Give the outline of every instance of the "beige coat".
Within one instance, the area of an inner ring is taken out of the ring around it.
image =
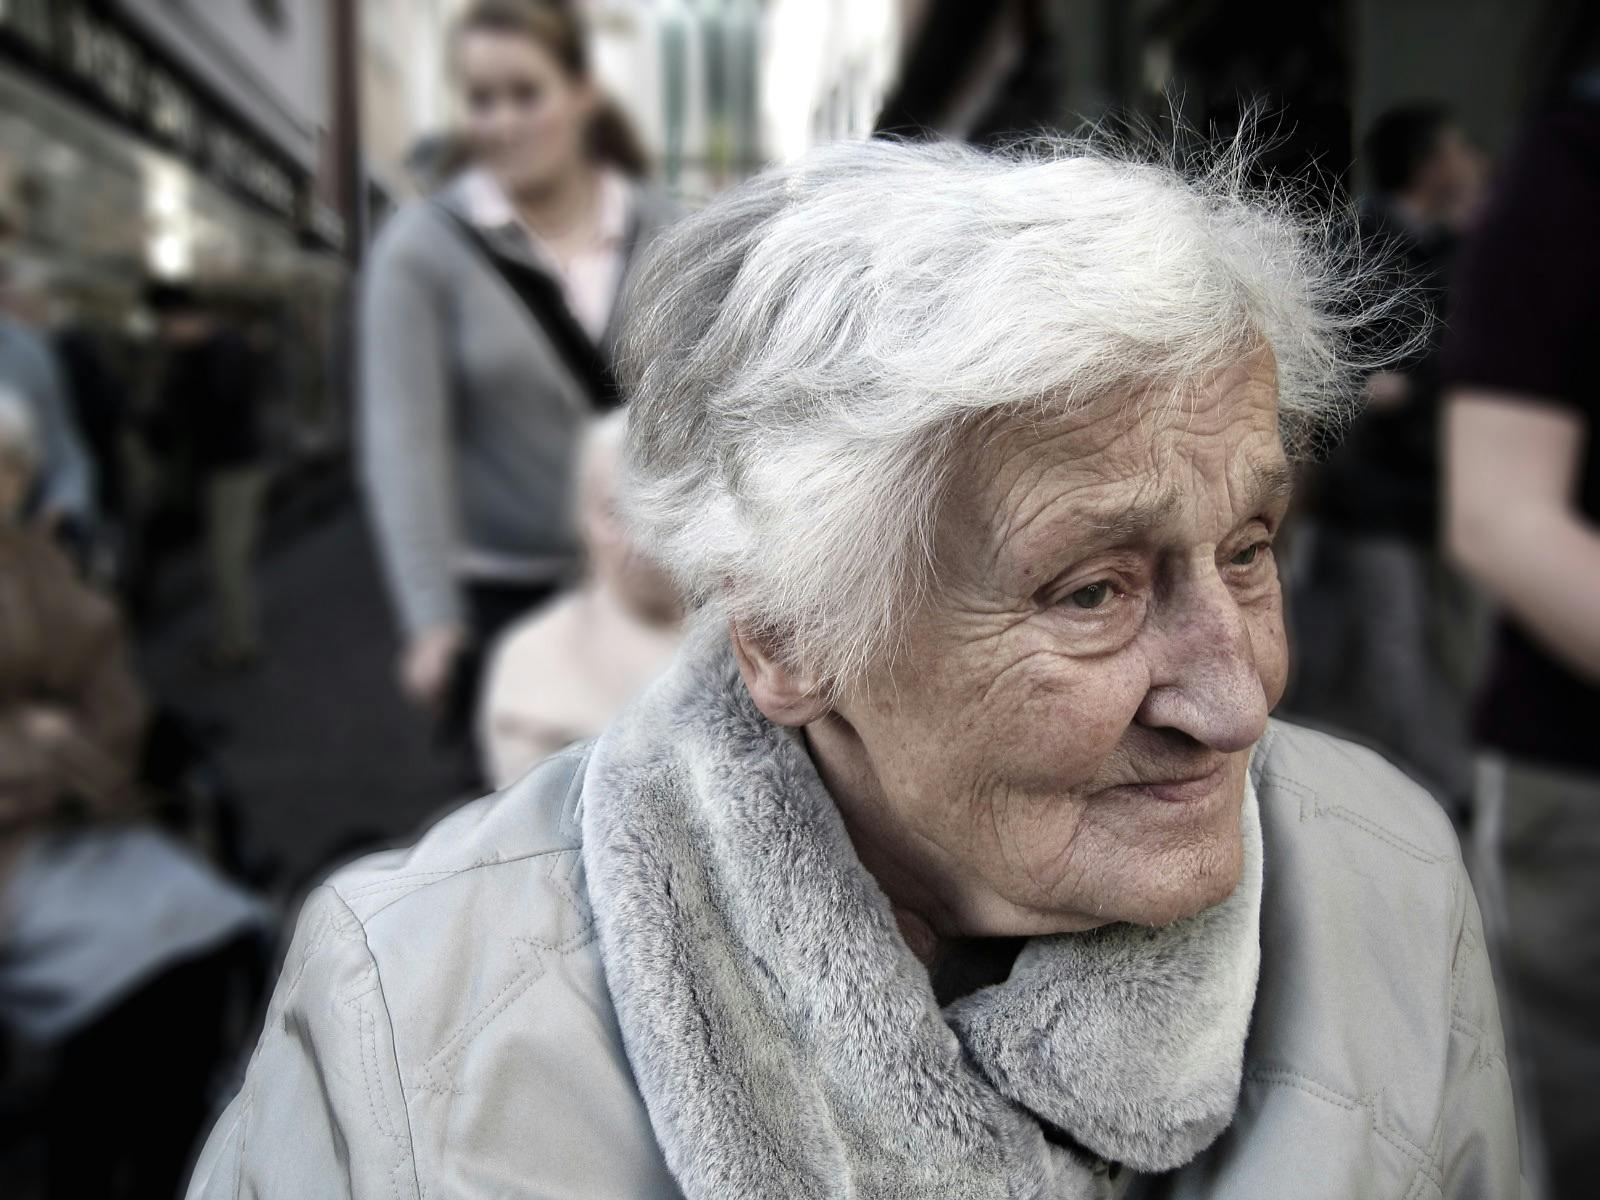
[[[66,803],[76,802],[95,814],[115,813],[130,802],[147,715],[146,704],[129,665],[117,612],[111,602],[81,582],[63,555],[44,536],[24,528],[0,528],[0,890],[9,863],[24,836],[48,822]],[[61,716],[59,732],[41,738],[28,714],[44,708]]]
[[[667,666],[683,639],[679,627],[647,624],[622,607],[610,589],[594,582],[558,598],[512,627],[496,645],[492,657],[479,720],[479,737],[486,778],[497,788],[510,784],[537,763],[571,743],[596,736],[625,705]]]

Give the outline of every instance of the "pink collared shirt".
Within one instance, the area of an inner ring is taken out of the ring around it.
[[[631,201],[629,183],[620,173],[609,169],[600,170],[598,194],[599,210],[594,241],[562,261],[520,216],[501,185],[487,169],[474,168],[463,179],[467,212],[474,224],[486,229],[497,229],[514,224],[528,240],[530,247],[559,284],[571,313],[592,340],[599,343],[607,327],[625,267],[625,241]]]

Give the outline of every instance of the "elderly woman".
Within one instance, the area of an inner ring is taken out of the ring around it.
[[[1510,1197],[1521,1185],[1501,1035],[1476,907],[1448,823],[1425,795],[1368,752],[1267,719],[1284,685],[1286,649],[1273,546],[1288,501],[1290,459],[1341,395],[1353,294],[1313,228],[1240,190],[1228,164],[1198,180],[1065,144],[998,158],[955,147],[837,145],[739,189],[669,235],[643,275],[628,343],[630,512],[645,546],[673,569],[702,614],[673,668],[599,737],[444,821],[413,848],[351,867],[311,899],[244,1088],[201,1158],[193,1195],[539,1197]]]

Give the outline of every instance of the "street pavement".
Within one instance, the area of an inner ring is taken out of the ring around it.
[[[408,841],[447,807],[464,799],[460,761],[434,747],[428,720],[400,699],[394,681],[395,635],[367,531],[357,507],[348,502],[264,555],[258,573],[266,652],[261,664],[245,673],[219,674],[202,661],[206,615],[204,602],[194,604],[146,638],[141,655],[145,681],[157,702],[173,706],[193,722],[218,726],[214,758],[236,796],[251,844],[282,863],[280,882],[292,894],[347,856],[389,841]]]

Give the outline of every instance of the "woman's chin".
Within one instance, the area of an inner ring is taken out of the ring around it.
[[[1080,932],[1107,924],[1128,923],[1158,928],[1195,915],[1226,900],[1238,886],[1243,870],[1243,842],[1236,823],[1230,831],[1219,831],[1192,841],[1166,845],[1131,844],[1114,854],[1096,853],[1099,869],[1061,874],[1062,890],[1047,900],[1017,898],[1014,902],[971,915],[988,936],[1034,936]]]

